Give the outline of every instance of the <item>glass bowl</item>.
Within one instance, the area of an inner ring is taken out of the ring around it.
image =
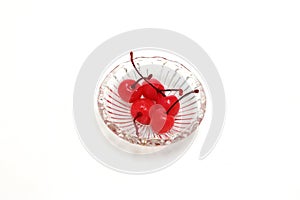
[[[159,134],[152,130],[151,125],[144,125],[137,122],[139,133],[137,136],[134,122],[130,112],[132,103],[125,102],[120,97],[118,93],[118,87],[121,82],[126,79],[132,79],[136,80],[140,78],[130,61],[130,56],[129,52],[125,52],[108,65],[106,70],[99,78],[95,93],[95,107],[97,119],[102,130],[105,129],[106,135],[114,144],[126,151],[132,152],[131,148],[135,149],[134,153],[138,153],[152,152],[164,146],[174,143],[183,139],[196,132],[204,116],[206,109],[206,96],[202,83],[202,78],[193,65],[189,63],[182,57],[172,52],[162,49],[145,48],[134,50],[134,62],[141,74],[146,77],[150,74],[167,88],[182,89],[184,94],[191,91],[198,89],[200,93],[194,93],[187,96],[180,101],[180,109],[178,113],[175,117],[174,126],[167,132],[163,134]],[[171,95],[175,95],[178,99],[180,97],[177,91],[165,91],[166,96]],[[133,146],[127,147],[130,142]],[[147,147],[152,147],[150,152]],[[139,148],[144,150],[138,151]]]

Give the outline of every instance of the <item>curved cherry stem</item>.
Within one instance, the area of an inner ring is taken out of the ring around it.
[[[181,89],[166,89],[164,90],[159,90],[162,91],[179,91],[179,95],[182,96],[183,94],[183,90]]]
[[[140,112],[138,112],[134,118],[133,121],[136,131],[136,135],[139,136],[138,128],[136,123],[136,119],[142,116],[142,113]]]
[[[133,53],[131,50],[130,55],[130,59],[133,66],[136,71],[143,80],[144,78],[145,83],[146,82],[158,92],[164,96],[165,97],[166,95],[161,91],[157,88],[145,78],[143,77],[141,73],[140,73],[136,67],[134,62],[133,59]]]
[[[199,93],[199,90],[197,89],[192,91],[191,91],[187,93],[181,97],[176,101],[172,104],[172,106],[168,109],[166,113],[168,114],[173,107],[182,99],[188,95],[194,93]]]
[[[144,77],[139,79],[135,82],[135,83],[131,85],[131,89],[135,89],[136,85],[142,80],[146,77]],[[150,73],[148,77],[145,78],[148,80],[150,80],[151,79],[153,75],[151,74]]]

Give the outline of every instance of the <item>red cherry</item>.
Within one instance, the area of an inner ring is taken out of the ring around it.
[[[199,93],[199,90],[197,89],[194,90],[189,92],[182,96],[178,99],[176,98],[177,100],[170,106],[169,105],[169,99],[171,103],[172,101],[176,100],[175,99],[172,95],[167,98],[162,97],[157,101],[163,105],[163,106],[168,108],[166,112],[168,114],[170,114],[174,116],[178,113],[180,106],[179,102],[184,98],[189,95],[195,93]],[[161,103],[160,101],[161,99]]]
[[[141,98],[142,94],[142,89],[141,91],[142,87],[138,87],[137,90],[135,90],[132,94],[130,100],[129,98],[129,103],[132,103],[137,100]]]
[[[151,119],[150,124],[153,131],[158,133],[161,134],[168,132],[173,126],[174,124],[174,116],[171,115],[166,113],[166,109],[161,105],[160,104],[156,104],[152,106],[149,111],[149,115]]]
[[[130,79],[126,79],[128,80],[123,80],[119,85],[118,89],[118,93],[122,100],[126,101],[127,102],[132,102],[138,99],[139,99],[142,94],[141,90],[138,90],[138,89],[140,86],[141,85],[135,82],[137,81]]]
[[[165,91],[178,91],[180,96],[183,94],[183,90],[181,89],[165,89],[163,85],[159,81],[155,79],[151,79],[149,82],[154,86],[156,87],[154,88],[146,82],[143,82],[141,88],[143,96],[147,98],[155,101],[161,97],[165,97]]]
[[[148,125],[150,122],[149,111],[152,105],[153,107],[154,103],[154,102],[148,99],[139,99],[135,101],[134,101],[131,107],[131,114],[134,119],[135,117],[137,121],[145,125]],[[136,118],[136,116],[139,115],[141,115],[140,116]],[[138,114],[139,112],[142,114]]]
[[[152,85],[152,86],[147,82],[143,82],[142,87],[141,86],[142,93],[144,97],[153,100],[157,100],[158,96],[159,95],[163,96],[162,95],[159,91],[164,90],[164,86],[157,80],[156,79],[152,79],[149,81]],[[152,87],[154,86],[155,88]]]
[[[174,124],[174,116],[178,113],[180,106],[179,101],[185,97],[193,93],[199,93],[199,92],[198,88],[194,90],[189,92],[184,95],[178,99],[177,98],[176,96],[170,95],[172,96],[162,97],[158,98],[157,103],[150,108],[149,115],[151,119],[150,124],[153,130],[154,131],[160,134],[168,132],[173,126]]]
[[[131,103],[135,101],[140,98],[142,94],[142,90],[140,88],[140,84],[138,84],[138,82],[144,79],[146,80],[150,80],[152,78],[152,74],[150,74],[147,78],[143,77],[137,80],[138,81],[131,80],[133,79],[128,79],[121,82],[118,88],[118,92],[120,97],[125,101]]]
[[[169,95],[171,96],[162,97],[158,98],[156,102],[156,103],[161,105],[167,110],[165,111],[169,110],[168,113],[169,114],[174,116],[178,113],[180,108],[180,104],[179,102],[175,104],[171,109],[171,106],[177,101],[178,101],[177,97],[173,95]]]

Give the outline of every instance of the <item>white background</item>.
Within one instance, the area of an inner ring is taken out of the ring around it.
[[[298,1],[237,0],[217,1],[155,1],[63,1],[59,0],[45,1],[32,0],[22,1],[6,1],[0,2],[0,169],[0,200],[17,199],[27,200],[44,199],[152,199],[235,199],[300,199],[300,130],[299,126],[300,100],[299,90],[300,16]],[[200,149],[195,143],[185,156],[169,168],[153,174],[143,175],[130,175],[117,173],[101,165],[89,155],[81,144],[74,127],[72,115],[72,94],[76,76],[84,60],[97,46],[110,37],[125,31],[146,27],[151,27],[171,29],[182,33],[199,43],[210,56],[218,68],[225,87],[227,100],[227,115],[222,137],[215,149],[204,161],[197,160]]]

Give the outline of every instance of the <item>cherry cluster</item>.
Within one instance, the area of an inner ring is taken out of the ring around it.
[[[120,98],[126,102],[132,103],[131,108],[131,113],[136,130],[136,134],[139,135],[138,129],[135,121],[145,125],[150,125],[153,131],[159,134],[163,134],[169,131],[173,127],[175,119],[173,118],[178,114],[180,107],[179,101],[186,96],[190,94],[200,92],[196,89],[183,95],[183,89],[165,89],[163,85],[156,79],[152,78],[153,75],[151,74],[147,77],[142,76],[142,75],[139,71],[135,65],[133,58],[133,52],[130,52],[130,59],[133,66],[136,71],[141,78],[137,80],[128,79],[124,80],[119,84],[118,91]],[[173,95],[166,96],[164,91],[177,91],[181,97],[179,99]],[[143,79],[143,81],[140,85],[140,83]]]

